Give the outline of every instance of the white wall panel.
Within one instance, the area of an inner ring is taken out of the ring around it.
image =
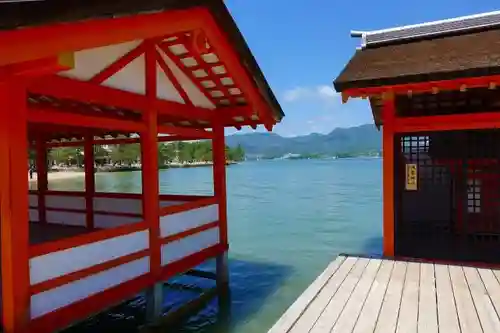
[[[29,206],[34,207],[38,207],[38,195],[36,194],[30,194],[28,195],[29,197]]]
[[[162,246],[161,252],[162,266],[179,260],[183,258],[219,243],[219,228],[217,227],[193,235],[167,244]]]
[[[139,198],[135,199],[129,198],[111,198],[97,197],[93,199],[94,203],[94,211],[116,212],[138,214],[142,214],[142,200]]]
[[[36,318],[78,301],[135,278],[143,275],[149,272],[149,265],[150,261],[149,257],[145,257],[116,267],[99,273],[47,291],[31,296],[31,318]]]
[[[56,211],[46,210],[46,221],[49,223],[59,224],[73,226],[86,226],[86,213],[69,212],[61,211]]]
[[[39,213],[38,209],[29,209],[29,221],[32,222],[38,222],[39,220]]]
[[[161,237],[165,237],[171,235],[203,225],[211,222],[218,221],[219,218],[218,213],[218,204],[212,205],[164,216],[160,218]]]
[[[60,195],[46,195],[46,207],[51,208],[55,208],[78,209],[86,209],[86,202],[85,197],[68,196]]]
[[[74,272],[102,263],[133,253],[143,250],[149,247],[149,231],[145,230],[130,234],[100,241],[56,252],[50,253],[30,259],[30,281],[32,285]]]
[[[135,223],[140,222],[144,219],[138,217],[116,216],[112,215],[94,214],[94,227],[99,228],[107,229]]]
[[[187,202],[188,201],[179,201],[165,200],[161,200],[160,203],[160,207],[162,207],[162,208],[171,206],[180,205]]]

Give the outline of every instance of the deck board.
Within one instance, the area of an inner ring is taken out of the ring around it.
[[[467,266],[400,260],[367,258],[352,256],[343,256],[330,264],[326,269],[297,300],[269,332],[274,333],[376,333],[395,332],[410,333],[415,332],[437,333],[500,332],[500,270]]]
[[[475,306],[476,311],[481,323],[482,328],[484,333],[496,333],[500,332],[500,321],[497,315],[494,307],[482,281],[476,268],[470,267],[464,267],[464,272]]]
[[[329,280],[324,289],[324,292],[320,293],[316,299],[312,302],[303,314],[300,321],[288,332],[297,333],[309,332],[312,327],[316,322],[332,298],[336,293],[338,289],[357,261],[357,258],[349,257],[345,261],[334,276]],[[287,332],[282,330],[278,332]]]
[[[343,310],[352,293],[362,276],[370,260],[365,258],[359,258],[350,273],[346,278],[321,315],[310,331],[312,333],[323,333],[330,332]]]
[[[381,265],[362,310],[353,331],[354,333],[373,332],[377,323],[378,316],[382,305],[382,301],[386,292],[392,272],[394,266],[394,262],[390,260],[384,260]]]
[[[400,309],[400,305],[402,296],[402,292],[406,274],[407,266],[407,262],[396,262],[384,299],[375,330],[375,333],[395,332]]]
[[[449,267],[453,290],[455,298],[458,317],[462,333],[473,333],[482,332],[482,330],[467,282],[462,267],[450,265]]]
[[[381,260],[377,259],[371,259],[366,268],[362,276],[348,301],[345,306],[339,318],[331,330],[332,333],[351,333],[356,323],[361,310],[364,305],[377,273],[381,264]]]
[[[430,263],[422,263],[420,266],[420,284],[418,302],[418,332],[433,333],[439,333],[438,325],[437,312],[436,289],[435,272],[434,264]]]
[[[438,314],[439,330],[440,332],[455,333],[461,333],[455,300],[451,283],[451,279],[448,265],[441,265],[435,264],[436,287],[437,307]]]

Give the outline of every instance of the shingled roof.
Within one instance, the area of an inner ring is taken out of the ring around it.
[[[352,88],[361,88],[410,83],[442,80],[458,78],[500,74],[500,27],[496,25],[477,29],[465,29],[446,34],[424,36],[414,39],[404,39],[370,45],[356,51],[354,55],[334,82],[335,89],[340,92]]]
[[[63,23],[100,18],[107,18],[177,9],[186,9],[196,7],[204,7],[209,9],[214,18],[227,35],[230,41],[239,55],[242,63],[251,75],[264,98],[271,107],[277,121],[281,120],[284,114],[277,100],[237,26],[222,0],[41,0],[16,3],[0,3],[0,30],[9,30],[32,26],[37,26],[56,23]]]

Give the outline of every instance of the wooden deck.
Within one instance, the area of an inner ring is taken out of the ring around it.
[[[309,287],[285,313],[268,333],[282,333],[286,332],[301,333],[322,333],[326,332],[345,333],[436,333],[487,333],[500,332],[500,270],[467,266],[384,259],[374,259],[351,256],[339,256]]]

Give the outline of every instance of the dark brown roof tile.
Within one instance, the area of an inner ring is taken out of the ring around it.
[[[459,77],[468,77],[500,74],[500,30],[490,30],[461,35],[444,37],[434,39],[409,42],[402,44],[382,46],[381,47],[358,50],[334,82],[336,90],[341,91],[351,88],[358,88],[451,79]]]

